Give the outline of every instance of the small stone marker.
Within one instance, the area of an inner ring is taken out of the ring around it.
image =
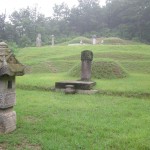
[[[25,67],[21,64],[16,59],[12,53],[9,49],[6,43],[2,42],[0,42],[0,134],[3,133],[8,133],[16,129],[16,113],[17,112],[13,111],[13,106],[14,106],[16,102],[15,83],[15,76],[20,76],[24,74],[24,71]]]
[[[91,77],[91,65],[93,58],[93,52],[88,50],[84,50],[86,51],[82,51],[81,56],[81,62],[82,60],[81,67],[81,80],[84,81],[90,81]]]
[[[38,34],[37,38],[36,39],[36,47],[41,47],[42,45],[41,34]]]

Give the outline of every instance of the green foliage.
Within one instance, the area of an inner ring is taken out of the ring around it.
[[[9,42],[8,45],[10,49],[11,49],[13,53],[16,53],[18,49],[18,45],[14,42]]]
[[[122,66],[117,63],[113,61],[103,60],[104,61],[94,62],[92,64],[92,78],[102,79],[103,78],[108,79],[119,78],[123,78],[128,76],[126,71],[125,71]],[[78,77],[79,79],[81,72],[81,66],[82,65],[78,64],[69,71],[69,75],[76,77]]]
[[[31,45],[30,39],[26,36],[24,36],[26,35],[22,36],[20,40],[19,40],[21,48],[22,47],[27,47]]]

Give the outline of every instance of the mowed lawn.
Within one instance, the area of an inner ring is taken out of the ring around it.
[[[18,149],[21,150],[59,150],[77,150],[81,149],[88,150],[117,150],[123,149],[142,150],[150,150],[150,46],[144,45],[120,46],[113,46],[62,46],[33,48],[27,48],[17,51],[16,55],[19,60],[30,67],[30,73],[22,77],[17,77],[17,91],[17,104],[14,109],[17,114],[17,130],[11,133],[4,135],[0,135],[0,148],[14,150]],[[121,79],[91,79],[97,82],[95,89],[99,89],[99,93],[92,95],[84,95],[80,94],[70,95],[66,95],[63,93],[58,93],[51,90],[53,88],[56,81],[71,80],[76,80],[77,78],[69,76],[68,71],[75,65],[80,62],[80,55],[81,51],[86,49],[92,50],[94,54],[94,61],[105,60],[113,60],[122,65],[128,73],[128,77]]]

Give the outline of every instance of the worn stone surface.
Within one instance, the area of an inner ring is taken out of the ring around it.
[[[11,110],[13,109],[8,109],[4,110],[0,110],[0,133],[8,133],[14,131],[16,128],[16,112],[14,111]]]
[[[55,88],[60,89],[64,88],[65,90],[67,84],[68,85],[73,85],[75,89],[88,90],[93,89],[91,88],[97,84],[95,82],[91,82],[77,81],[63,81],[61,82],[56,82],[55,84]]]
[[[14,92],[10,92],[8,93],[0,93],[0,109],[3,109],[11,107],[15,105],[16,101],[16,93]]]
[[[81,80],[84,81],[90,81],[91,77],[91,66],[93,58],[93,54],[92,51],[86,50],[84,51],[82,51],[81,56],[81,62],[82,60],[81,67]]]

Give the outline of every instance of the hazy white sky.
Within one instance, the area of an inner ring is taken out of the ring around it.
[[[27,6],[34,7],[36,5],[37,5],[40,12],[44,14],[46,15],[44,16],[50,16],[52,13],[53,12],[52,9],[55,3],[56,4],[62,4],[60,3],[65,2],[70,7],[71,7],[78,4],[78,1],[76,0],[0,0],[0,14],[5,12],[5,9],[7,14],[7,15],[12,13],[15,10],[19,10],[21,8],[26,8]],[[105,0],[99,0],[101,5],[104,5],[105,4]]]

